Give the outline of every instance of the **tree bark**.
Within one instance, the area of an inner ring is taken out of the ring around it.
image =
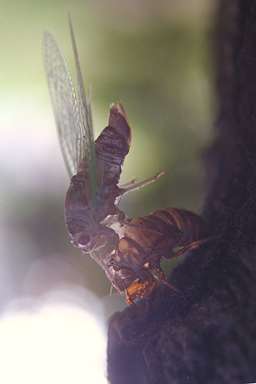
[[[216,78],[218,105],[218,117],[214,128],[215,138],[204,159],[207,172],[207,192],[204,204],[203,215],[209,226],[210,234],[218,237],[214,240],[202,246],[174,270],[171,281],[181,292],[171,292],[164,286],[159,287],[149,299],[129,307],[113,316],[109,325],[108,350],[108,373],[111,384],[131,384],[144,383],[201,384],[241,383],[256,382],[256,280],[255,276],[256,262],[256,0],[220,0],[218,9],[215,38]]]

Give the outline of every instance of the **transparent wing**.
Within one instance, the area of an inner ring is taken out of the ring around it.
[[[97,189],[97,177],[96,160],[93,127],[91,107],[90,101],[89,97],[87,97],[84,89],[82,72],[81,70],[78,52],[76,43],[72,23],[69,15],[69,23],[72,45],[75,60],[77,79],[77,88],[78,90],[77,95],[80,118],[80,142],[79,140],[80,147],[79,154],[80,158],[86,158],[90,183],[90,187],[92,198],[95,198]]]
[[[55,40],[51,34],[45,31],[43,44],[44,52],[44,61],[48,82],[49,90],[51,98],[58,134],[60,144],[64,160],[70,176],[74,175],[78,169],[79,161],[81,157],[81,128],[78,104],[70,75],[67,66]]]
[[[46,32],[44,36],[44,59],[49,88],[57,127],[60,144],[64,159],[70,176],[74,175],[78,170],[81,160],[85,160],[86,167],[89,181],[88,186],[92,199],[95,200],[97,188],[97,177],[96,160],[91,108],[89,99],[85,93],[79,59],[71,20],[69,17],[70,30],[73,50],[75,58],[78,90],[76,94],[66,63],[55,40],[51,34]]]

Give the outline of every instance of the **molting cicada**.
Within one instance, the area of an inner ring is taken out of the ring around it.
[[[204,225],[201,218],[197,215],[189,211],[172,208],[159,210],[144,217],[136,218],[128,218],[118,207],[119,200],[125,193],[142,187],[157,180],[164,172],[159,173],[153,177],[141,182],[132,181],[124,185],[118,185],[124,160],[129,151],[131,140],[131,131],[124,108],[120,103],[113,104],[110,108],[108,124],[95,141],[94,136],[91,106],[89,96],[85,92],[77,48],[72,25],[69,19],[71,39],[75,60],[77,80],[74,86],[66,63],[53,36],[47,32],[44,36],[44,59],[49,88],[58,134],[61,149],[66,166],[71,179],[65,202],[65,222],[72,243],[95,260],[103,269],[114,287],[120,292],[125,292],[128,304],[139,299],[148,296],[159,283],[170,285],[167,281],[160,265],[161,258],[175,256],[195,248],[202,243]],[[177,253],[172,251],[179,246]]]

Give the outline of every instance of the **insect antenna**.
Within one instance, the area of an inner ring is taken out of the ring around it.
[[[113,288],[114,290],[112,283],[110,286],[109,292],[109,296],[112,296],[113,292]]]

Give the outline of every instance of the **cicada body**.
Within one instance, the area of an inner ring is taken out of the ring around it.
[[[162,258],[169,258],[178,256],[188,251],[196,248],[205,241],[205,226],[200,216],[189,211],[172,208],[159,210],[147,216],[126,220],[120,225],[119,232],[120,239],[117,250],[111,259],[112,283],[120,292],[125,292],[129,303],[148,296],[156,286],[162,283],[169,285],[160,264]]]

